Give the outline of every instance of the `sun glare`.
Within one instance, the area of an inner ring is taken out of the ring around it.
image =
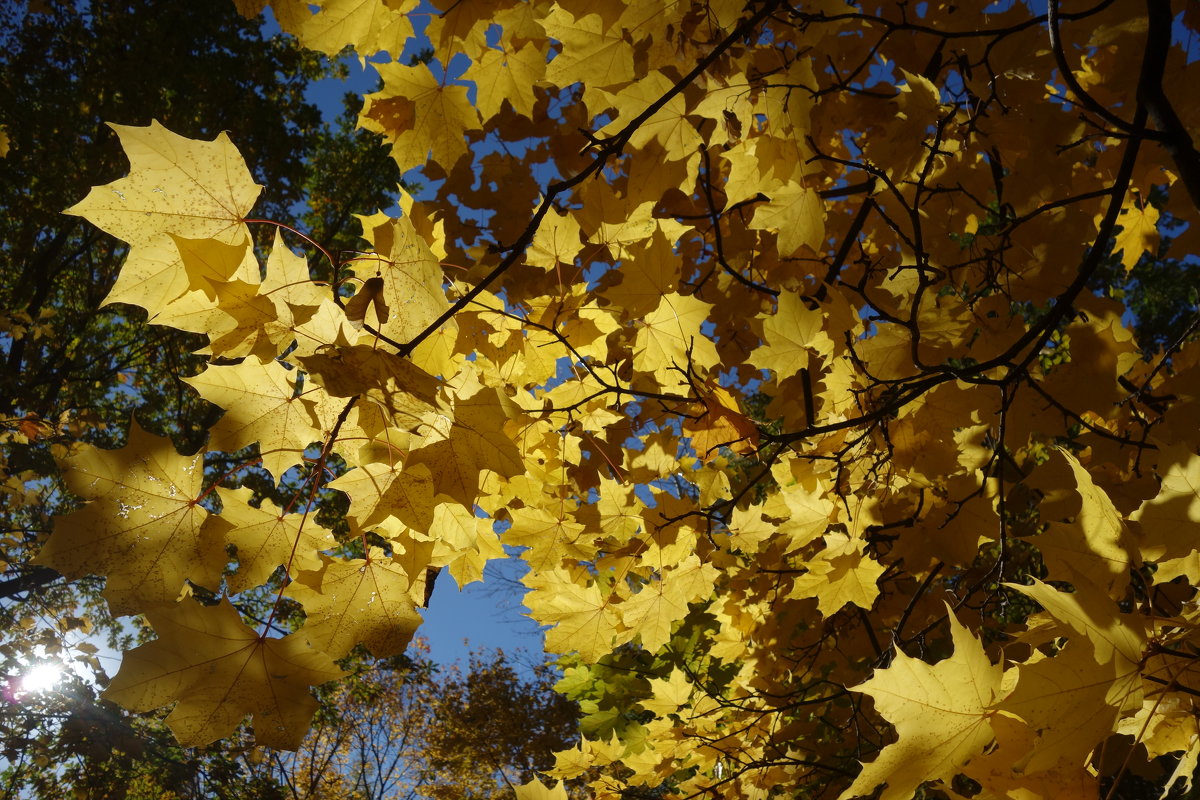
[[[37,693],[49,691],[55,688],[63,676],[63,669],[61,665],[47,662],[42,662],[33,665],[25,672],[20,681],[21,691],[25,693]]]

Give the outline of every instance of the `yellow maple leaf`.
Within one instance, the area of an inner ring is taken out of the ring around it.
[[[535,99],[534,88],[545,74],[547,49],[532,43],[527,43],[523,47],[509,51],[493,49],[488,49],[467,68],[463,77],[476,83],[477,89],[476,107],[485,119],[500,114],[504,102],[508,102],[516,113],[532,118]]]
[[[1116,234],[1113,250],[1121,252],[1121,262],[1127,274],[1133,269],[1144,253],[1157,254],[1160,236],[1157,228],[1160,211],[1148,202],[1141,201],[1136,194],[1127,197],[1119,218],[1122,230]]]
[[[668,160],[683,160],[695,153],[703,141],[694,124],[687,119],[687,109],[684,95],[680,92],[659,108],[651,118],[640,125],[630,137],[630,146],[643,149],[652,139],[659,142]],[[616,118],[597,134],[606,137],[615,134],[671,90],[675,82],[656,69],[639,80],[613,94],[604,93],[618,113]]]
[[[420,423],[424,415],[434,410],[439,383],[435,378],[409,361],[379,348],[368,345],[356,345],[348,347],[322,347],[319,352],[298,359],[305,369],[331,397],[368,396],[391,414],[393,424],[402,428],[410,428]]]
[[[460,589],[469,583],[483,580],[483,571],[488,561],[505,558],[505,553],[498,536],[493,529],[493,519],[477,517],[473,511],[457,504],[443,503],[435,508],[431,532],[435,537],[433,551],[429,562],[432,567],[446,567]]]
[[[204,291],[210,299],[216,299],[216,286],[236,279],[249,284],[257,284],[259,280],[259,265],[249,245],[249,239],[235,245],[226,244],[216,239],[193,240],[169,234],[179,252],[180,258],[189,280],[190,288]]]
[[[352,45],[362,59],[380,52],[399,54],[403,49],[406,42],[414,33],[410,16],[418,5],[417,0],[324,0],[318,3],[315,14],[308,12],[311,4],[298,0],[275,1],[271,4],[284,30],[298,36],[306,47],[322,52],[329,56],[336,56],[346,45]]]
[[[1038,602],[1071,640],[1051,658],[1037,658],[1017,667],[1018,679],[1015,688],[1004,704],[1004,709],[1022,718],[1039,735],[1035,746],[1025,753],[1012,753],[1016,767],[1033,773],[1063,764],[1081,764],[1094,747],[1110,735],[1117,720],[1124,714],[1137,708],[1143,703],[1139,663],[1147,641],[1138,618],[1118,612],[1115,602],[1077,571],[1069,577],[1077,585],[1074,593],[1061,592],[1034,578],[1031,585],[1010,585]]]
[[[759,505],[753,505],[746,508],[734,507],[728,525],[730,536],[730,544],[735,548],[750,553],[756,552],[763,543],[771,539],[777,532],[777,526],[765,519],[763,515],[763,507]]]
[[[579,222],[573,214],[561,215],[552,211],[538,228],[525,255],[525,262],[529,264],[547,269],[554,269],[557,264],[572,264],[582,248]]]
[[[232,734],[243,718],[251,713],[258,745],[296,750],[318,705],[307,688],[345,676],[327,655],[311,648],[303,638],[295,634],[279,639],[264,639],[246,625],[227,598],[215,606],[202,606],[190,597],[174,607],[147,610],[147,617],[159,638],[126,653],[119,671],[102,695],[133,711],[149,711],[175,702],[175,706],[165,721],[183,746],[201,746]]]
[[[736,453],[742,454],[756,450],[758,442],[758,427],[742,413],[734,396],[722,386],[709,385],[703,398],[704,410],[696,419],[685,419],[683,429],[691,436],[692,444],[699,458],[705,461],[720,458],[720,448],[728,447]]]
[[[646,698],[639,701],[641,706],[661,717],[676,712],[689,702],[694,690],[693,682],[686,673],[676,667],[672,669],[668,678],[650,678],[649,683],[653,694],[651,698]]]
[[[344,491],[352,500],[347,516],[357,528],[368,530],[393,518],[422,532],[428,531],[432,525],[435,489],[429,468],[422,464],[405,467],[398,454],[392,453],[392,460],[362,464],[329,484],[329,488]]]
[[[264,359],[272,359],[284,350],[295,337],[289,310],[284,305],[284,312],[290,315],[280,320],[279,310],[268,297],[261,294],[259,282],[249,283],[238,279],[212,286],[217,298],[213,301],[205,290],[189,291],[168,304],[151,319],[152,323],[207,335],[210,341],[208,347],[200,351],[219,357],[238,358],[254,355]]]
[[[460,157],[467,154],[466,132],[479,129],[479,114],[467,99],[467,87],[438,81],[426,64],[408,66],[394,62],[375,65],[384,83],[379,91],[365,96],[365,103],[359,117],[359,126],[383,135],[392,146],[392,155],[403,170],[423,165],[431,158],[449,172]]]
[[[303,451],[309,444],[320,439],[320,433],[309,424],[311,414],[295,391],[297,373],[274,360],[264,361],[251,357],[234,366],[209,365],[201,375],[183,379],[205,399],[227,411],[211,430],[209,447],[232,453],[258,441],[264,467],[278,480],[289,467],[300,463]]]
[[[926,157],[926,141],[941,110],[940,91],[926,76],[899,68],[901,83],[892,102],[895,108],[895,114],[885,118],[880,126],[864,137],[863,150],[865,156],[871,163],[881,165],[896,182],[912,179],[917,173]]]
[[[623,626],[640,636],[642,647],[653,653],[661,649],[670,639],[673,626],[688,614],[688,603],[708,597],[720,572],[711,565],[701,563],[699,557],[693,553],[674,566],[666,569],[646,583],[636,594],[618,606]]]
[[[163,236],[146,243],[136,243],[132,245],[114,284],[102,304],[124,303],[144,308],[153,319],[173,301],[189,291],[191,283],[175,241],[168,236]]]
[[[830,617],[848,603],[870,611],[879,593],[878,581],[886,570],[885,566],[864,553],[865,541],[839,533],[831,532],[825,536],[827,547],[806,563],[809,572],[795,580],[792,592],[793,597],[816,597],[820,614]]]
[[[554,568],[567,558],[587,560],[595,553],[587,546],[589,538],[584,536],[585,527],[576,521],[560,502],[556,514],[545,508],[530,505],[509,511],[510,527],[502,534],[505,545],[528,548],[522,557],[533,569]]]
[[[882,783],[886,783],[879,800],[907,800],[925,781],[942,781],[948,784],[967,762],[981,754],[994,737],[990,720],[1001,697],[1002,668],[989,662],[981,643],[947,610],[954,648],[953,656],[931,666],[898,650],[889,668],[877,671],[870,680],[852,689],[873,697],[876,710],[895,726],[898,741],[883,748],[874,761],[867,763],[849,788],[840,795],[840,800],[869,795]]]
[[[526,470],[520,452],[504,428],[505,422],[519,414],[519,410],[511,400],[493,388],[483,387],[475,381],[457,388],[453,397],[436,416],[437,422],[426,431],[422,441],[415,442],[408,462],[410,466],[424,465],[430,472],[437,492],[449,496],[467,508],[473,508],[479,493],[480,473],[486,469],[503,477],[519,475]]]
[[[284,592],[301,603],[308,618],[296,635],[305,638],[314,648],[335,658],[344,657],[357,644],[363,644],[378,658],[396,655],[404,651],[421,621],[410,595],[410,581],[407,573],[378,549],[372,548],[368,559],[337,560],[326,557],[320,571],[302,573]]]
[[[215,239],[230,246],[246,243],[249,234],[243,221],[262,189],[253,179],[240,154],[224,133],[211,142],[188,139],[173,133],[154,120],[147,128],[109,124],[117,133],[132,167],[129,176],[93,189],[83,200],[65,212],[82,216],[105,231],[131,244],[147,244],[169,234],[191,239]]]
[[[461,3],[454,0],[442,0],[433,4],[440,8],[430,21],[426,34],[434,44],[435,51],[449,53],[462,53],[473,60],[481,57],[487,46],[487,29],[494,24],[497,10],[508,3],[504,0],[479,0],[469,3]]]
[[[542,21],[546,34],[562,43],[562,48],[550,61],[546,69],[546,78],[550,83],[564,88],[577,82],[583,82],[590,88],[604,88],[629,82],[635,77],[632,47],[624,38],[621,30],[608,27],[599,14],[587,14],[577,18],[557,4]]]
[[[1034,540],[1042,554],[1052,579],[1069,580],[1071,574],[1082,574],[1091,582],[1111,592],[1120,593],[1128,583],[1130,566],[1137,562],[1136,549],[1121,516],[1106,493],[1094,483],[1089,473],[1074,456],[1059,449],[1033,476],[1032,483],[1048,493],[1041,510],[1043,520],[1049,522],[1047,529]],[[1058,521],[1065,516],[1069,521]]]
[[[527,783],[512,787],[517,800],[568,800],[565,784],[560,780],[552,787],[548,788],[537,779],[533,778]]]
[[[307,322],[327,302],[331,300],[331,290],[327,284],[318,284],[311,279],[307,259],[293,252],[286,246],[277,228],[266,266],[266,274],[262,281],[261,292],[275,304],[280,318],[292,316],[297,324]],[[286,307],[290,314],[285,312],[281,305]]]
[[[521,581],[532,590],[526,596],[526,604],[531,610],[529,616],[540,624],[552,626],[546,633],[546,650],[559,653],[578,652],[585,661],[593,663],[612,649],[616,631],[617,618],[608,596],[595,584],[582,585],[574,581],[566,571],[555,568],[527,574]]]
[[[225,544],[236,547],[238,564],[237,572],[225,578],[230,592],[241,592],[266,583],[274,571],[281,566],[286,566],[293,577],[301,570],[316,570],[322,565],[317,551],[337,547],[337,542],[329,531],[317,525],[312,516],[298,513],[283,513],[268,499],[263,499],[259,507],[249,505],[254,491],[244,487],[234,490],[217,489],[223,503],[220,515],[210,515],[205,523],[206,528],[222,534]]]
[[[657,309],[644,318],[638,326],[633,362],[635,370],[655,374],[660,386],[673,387],[686,383],[682,372],[694,367],[709,368],[717,364],[720,359],[712,340],[701,332],[701,327],[714,306],[693,296],[674,293],[662,296]]]
[[[620,279],[615,286],[607,287],[606,295],[622,309],[625,317],[631,319],[641,318],[655,310],[664,295],[676,292],[683,268],[682,259],[676,252],[662,229],[656,226],[649,237],[633,243],[628,249],[628,258],[605,280]]]
[[[83,508],[58,520],[52,535],[33,563],[50,567],[73,579],[96,573],[108,577],[104,594],[114,615],[123,615],[176,601],[188,580],[213,589],[218,588],[225,557],[221,536],[202,525],[209,513],[197,504],[203,476],[203,455],[181,456],[169,440],[145,432],[135,421],[131,425],[127,446],[117,450],[104,450],[86,445],[62,463],[64,478],[72,492],[89,501]]]
[[[781,256],[792,256],[805,247],[813,253],[820,253],[824,250],[825,218],[824,205],[815,191],[794,183],[789,183],[771,193],[769,202],[758,206],[748,227],[752,229],[774,231],[778,233],[778,251]]]
[[[768,508],[768,515],[779,520],[779,532],[789,537],[788,551],[798,550],[826,533],[831,523],[838,521],[839,509],[832,496],[831,488],[826,480],[812,473],[811,465],[799,459],[778,462],[771,471],[781,486],[781,493],[775,497],[785,507],[777,512]]]
[[[1161,561],[1186,558],[1200,549],[1200,458],[1184,444],[1174,444],[1163,448],[1160,454],[1158,469],[1162,477],[1160,489],[1156,496],[1144,502],[1129,518],[1139,523],[1144,534],[1138,542],[1142,553],[1148,560]],[[1193,582],[1200,581],[1200,574],[1190,575]]]
[[[1136,670],[1123,676],[1098,669],[1086,643],[1072,641],[1063,646],[1053,658],[1036,658],[1017,667],[1018,684],[1003,706],[1041,735],[1034,738],[1026,751],[1009,753],[1014,768],[1030,773],[1061,768],[1066,765],[1082,763],[1098,744],[1111,735],[1126,699],[1132,697],[1136,687]]]
[[[1032,772],[1014,770],[1015,759],[1037,746],[1037,734],[1022,720],[1010,714],[1002,712],[992,717],[991,724],[996,734],[997,746],[987,753],[972,760],[964,769],[964,774],[982,784],[985,794],[991,791],[992,796],[1017,800],[1036,800],[1040,798],[1055,798],[1059,800],[1091,800],[1100,794],[1098,778],[1087,771],[1079,762],[1060,761],[1054,768]]]
[[[235,280],[215,286],[220,317],[210,323],[208,332],[210,339],[209,351],[217,357],[238,358],[253,355],[265,360],[273,359],[285,350],[295,338],[290,310],[286,305],[282,309],[262,293],[260,284]],[[287,315],[280,319],[281,310]]]
[[[764,344],[753,351],[749,361],[757,367],[774,370],[779,380],[798,373],[802,369],[810,367],[818,357],[830,355],[834,344],[823,328],[825,319],[820,309],[810,309],[798,294],[784,291],[779,297],[776,312],[763,320]]]

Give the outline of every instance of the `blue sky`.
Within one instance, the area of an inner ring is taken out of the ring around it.
[[[504,564],[491,564],[486,571],[486,581],[467,585],[461,592],[451,577],[443,571],[438,579],[428,608],[422,611],[425,621],[417,633],[429,642],[431,658],[445,665],[459,659],[465,660],[471,648],[503,649],[506,653],[520,649],[527,651],[525,658],[518,659],[522,664],[531,660],[539,663],[543,660],[544,648],[540,626],[523,614],[527,610],[520,604],[524,588],[511,583],[519,573],[517,561]]]

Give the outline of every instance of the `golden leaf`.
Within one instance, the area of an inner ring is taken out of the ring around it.
[[[285,749],[297,749],[318,706],[307,688],[344,676],[328,656],[311,648],[298,634],[278,639],[265,639],[245,625],[227,598],[209,608],[189,598],[175,607],[147,611],[147,617],[159,638],[127,653],[119,671],[102,695],[133,711],[149,711],[175,702],[175,706],[165,721],[183,746],[201,746],[232,734],[245,715],[252,714],[256,740],[261,745]]]

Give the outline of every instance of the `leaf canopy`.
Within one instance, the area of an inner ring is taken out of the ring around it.
[[[577,3],[435,3],[431,62],[379,64],[383,88],[367,96],[359,125],[383,135],[399,168],[430,184],[402,202],[403,217],[360,216],[369,250],[352,256],[316,249],[332,280],[305,282],[298,257],[278,245],[263,265],[241,247],[252,194],[226,141],[183,143],[160,127],[126,129],[132,170],[122,202],[155,220],[138,232],[102,192],[74,208],[135,245],[177,248],[179,269],[132,268],[160,309],[154,322],[207,335],[210,365],[190,382],[227,412],[208,437],[209,455],[231,463],[214,481],[234,488],[262,463],[298,511],[293,552],[270,577],[256,562],[224,586],[234,592],[253,576],[302,603],[307,622],[289,638],[230,631],[215,664],[264,664],[277,647],[338,659],[360,643],[379,655],[404,647],[436,570],[474,579],[505,544],[524,550],[526,602],[565,670],[560,689],[585,709],[580,746],[560,754],[552,779],[584,779],[596,797],[621,797],[644,786],[673,797],[807,795],[911,797],[929,782],[989,798],[1124,780],[1110,753],[1177,758],[1182,738],[1158,732],[1191,714],[1196,548],[1165,529],[1191,519],[1198,347],[1189,326],[1162,352],[1138,347],[1135,322],[1107,274],[1124,275],[1151,250],[1192,245],[1200,165],[1174,101],[1197,67],[1173,36],[1169,3],[993,12],[945,4]],[[203,644],[186,653],[173,615],[201,613],[134,586],[113,607],[158,618],[169,631],[117,677],[115,696],[142,707],[174,701],[183,737],[217,736],[243,713],[266,715],[274,743],[295,737],[300,715],[281,723],[226,676],[193,683]],[[281,2],[279,23],[315,48],[346,41],[368,58],[424,11],[370,0],[329,0],[315,10]],[[138,438],[123,455],[79,455],[125,492],[163,477],[138,467],[157,446]],[[276,527],[249,534],[232,507],[220,540],[277,562]],[[277,656],[298,667],[266,688],[300,697],[326,674],[299,655]],[[41,562],[77,572],[69,515]],[[227,566],[220,551],[176,571],[198,586]],[[314,531],[318,497],[347,509],[329,534]],[[188,191],[149,199],[162,169],[178,170]],[[211,488],[188,482],[177,516],[198,508]],[[527,783],[525,796],[558,792]]]

